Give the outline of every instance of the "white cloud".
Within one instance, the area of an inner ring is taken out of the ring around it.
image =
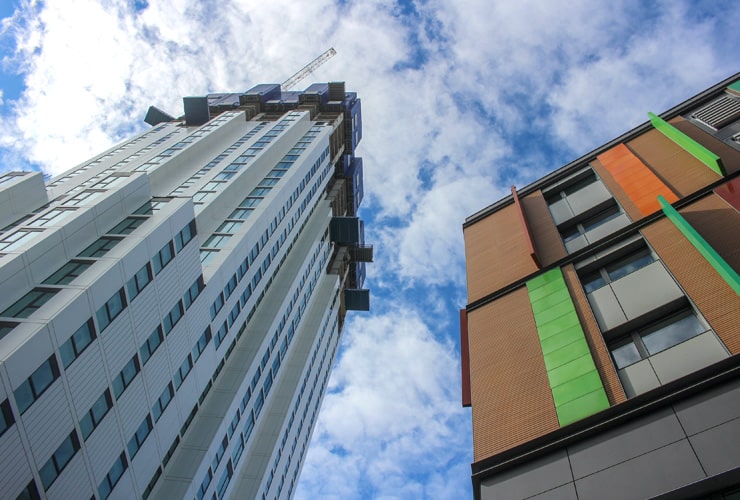
[[[26,88],[18,100],[5,99],[0,115],[0,155],[6,168],[31,162],[56,175],[140,129],[147,107],[153,104],[177,116],[181,111],[181,96],[247,89],[257,83],[282,81],[332,45],[339,53],[303,82],[344,80],[363,100],[364,137],[358,153],[364,158],[368,242],[376,243],[376,262],[368,267],[369,283],[387,302],[373,305],[375,312],[349,322],[300,485],[302,498],[455,498],[469,496],[469,412],[459,408],[459,376],[453,338],[456,325],[443,320],[445,307],[465,301],[462,226],[464,218],[507,194],[511,182],[519,187],[644,120],[647,110],[659,112],[737,70],[740,16],[731,1],[694,4],[672,0],[656,4],[627,0],[604,3],[581,0],[567,2],[458,0],[395,3],[379,0],[289,2],[285,0],[157,0],[137,14],[129,0],[42,2],[26,0],[2,26],[3,41],[12,40],[16,51],[3,57],[3,66],[23,72]]]
[[[348,326],[342,353],[330,382],[304,468],[297,498],[458,498],[469,482],[468,472],[460,470],[468,454],[464,448],[469,445],[469,425],[460,404],[459,387],[459,363],[452,344],[438,340],[416,311],[398,308],[376,317],[355,317]]]

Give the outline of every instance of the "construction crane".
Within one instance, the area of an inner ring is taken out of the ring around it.
[[[281,84],[282,90],[288,90],[294,86],[300,81],[310,74],[325,62],[336,54],[336,50],[334,48],[330,48],[301,69]]]

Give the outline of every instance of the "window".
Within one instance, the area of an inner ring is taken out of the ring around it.
[[[590,293],[602,287],[652,263],[656,260],[648,248],[642,247],[616,260],[611,262],[600,268],[585,275],[581,280],[586,292]]]
[[[118,399],[127,387],[128,387],[140,370],[140,365],[137,357],[135,354],[129,362],[125,365],[121,371],[113,380],[112,384],[115,398]]]
[[[174,249],[171,241],[166,243],[153,259],[154,271],[155,275],[158,275],[171,261],[174,257]]]
[[[163,325],[165,335],[168,335],[170,332],[183,316],[184,310],[182,302],[178,300],[178,301],[164,318],[162,323]]]
[[[73,431],[62,443],[57,449],[52,456],[39,471],[39,475],[41,479],[44,490],[48,490],[51,485],[72,459],[80,447],[79,440],[75,431]]]
[[[223,223],[217,228],[216,233],[223,233],[232,234],[238,231],[243,222],[239,221],[228,221]]]
[[[187,225],[176,235],[175,240],[176,251],[179,253],[193,238],[196,234],[196,227],[195,220],[193,220]]]
[[[87,439],[112,407],[113,404],[110,392],[107,388],[103,394],[99,397],[88,412],[82,418],[79,423],[82,434],[83,440]]]
[[[87,190],[79,193],[69,199],[64,201],[64,205],[75,206],[79,205],[83,203],[88,204],[103,194],[103,191],[95,191]]]
[[[43,281],[44,284],[59,285],[66,285],[70,283],[92,265],[92,262],[86,261],[74,261],[74,260],[67,263],[53,274]]]
[[[221,344],[226,336],[228,332],[228,328],[227,323],[225,320],[224,322],[217,332],[215,340],[215,348],[218,349]]]
[[[222,459],[228,446],[228,438],[225,434],[217,450],[211,466],[214,471],[216,470]]]
[[[209,468],[204,479],[202,481],[198,492],[196,496],[197,500],[202,500],[212,480],[213,474],[210,468]]]
[[[175,384],[175,389],[179,389],[182,383],[187,377],[191,370],[193,365],[192,355],[188,354],[186,358],[180,366],[177,371],[174,378]]]
[[[251,410],[245,418],[244,433],[244,441],[247,442],[254,428],[255,422],[254,416]]]
[[[238,317],[240,310],[240,305],[237,301],[233,308],[229,314],[228,321],[229,327],[232,327],[234,323]]]
[[[15,390],[14,394],[19,411],[22,414],[44,393],[59,376],[59,371],[56,359],[53,354],[38,368],[34,371],[32,375]]]
[[[124,453],[122,452],[114,463],[106,476],[98,487],[98,494],[101,500],[106,500],[128,467],[127,461]]]
[[[193,349],[193,361],[196,362],[205,349],[207,345],[210,341],[212,337],[210,326],[209,325],[201,336]]]
[[[215,318],[218,313],[222,308],[224,304],[224,297],[222,292],[219,292],[216,299],[212,304],[210,308],[210,314],[211,320],[215,319]]]
[[[14,418],[10,406],[9,402],[6,398],[0,405],[0,437],[4,434],[6,430],[12,426],[14,422]]]
[[[20,229],[15,232],[5,236],[0,241],[0,251],[12,251],[29,242],[36,237],[42,234],[42,232],[38,230],[32,230]]]
[[[219,250],[206,250],[200,249],[200,260],[202,265],[207,265],[210,263],[218,256]]]
[[[130,440],[127,446],[129,456],[132,460],[141,447],[150,433],[153,427],[151,416],[147,415],[138,428]]]
[[[31,480],[25,488],[21,492],[16,498],[16,500],[40,500],[41,498],[34,480]]]
[[[121,239],[113,237],[103,236],[94,242],[94,243],[78,254],[78,257],[92,257],[94,258],[101,257],[107,253],[121,241]]]
[[[126,308],[126,300],[123,288],[120,288],[96,313],[99,331],[103,332],[108,325]]]
[[[27,226],[36,227],[45,227],[53,224],[57,224],[68,217],[73,214],[75,209],[69,209],[55,208],[40,216],[34,220],[26,224]]]
[[[185,309],[189,308],[205,287],[205,286],[202,274],[196,280],[190,287],[184,295],[184,301]]]
[[[140,217],[128,217],[106,232],[109,234],[116,234],[125,235],[129,234],[145,222],[146,218]]]
[[[228,217],[230,219],[237,219],[244,220],[248,218],[254,210],[251,208],[240,208],[233,211]]]
[[[232,460],[235,466],[239,461],[244,449],[244,441],[240,433],[236,438],[236,443],[232,452]]]
[[[649,357],[696,336],[708,330],[690,309],[685,309],[669,317],[633,332],[626,337],[614,343],[615,347],[611,349],[613,357],[618,370],[641,360]]]
[[[261,389],[256,398],[254,406],[254,411],[255,417],[258,417],[263,407],[264,403],[264,396]]]
[[[227,299],[230,297],[231,293],[236,289],[237,283],[237,277],[235,273],[229,280],[224,288],[224,294]]]
[[[157,325],[157,326],[140,349],[141,362],[144,366],[149,359],[163,342],[164,338],[161,325]]]
[[[157,422],[173,398],[174,396],[174,391],[171,381],[166,387],[163,392],[160,396],[152,409],[152,413],[154,417],[154,421]]]
[[[142,268],[138,270],[134,276],[127,282],[127,287],[130,300],[133,300],[152,280],[152,272],[150,264],[147,262]]]
[[[233,474],[233,468],[231,462],[229,462],[226,469],[223,474],[217,486],[217,490],[218,500],[223,499],[227,490],[231,478]]]
[[[92,342],[96,337],[92,318],[90,318],[65,342],[60,347],[60,355],[63,367],[67,369],[72,363]]]
[[[220,235],[214,234],[207,239],[203,245],[204,248],[214,248],[218,249],[223,248],[232,236],[230,235]]]
[[[0,314],[2,316],[20,318],[27,318],[41,307],[52,298],[55,294],[59,292],[59,289],[53,289],[35,288],[22,297],[15,303]]]

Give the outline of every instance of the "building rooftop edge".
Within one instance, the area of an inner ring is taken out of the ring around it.
[[[589,161],[595,159],[598,155],[620,143],[627,141],[652,128],[650,121],[646,121],[641,124],[606,143],[529,184],[516,191],[522,197],[566,176],[574,169]],[[720,92],[729,85],[740,78],[740,72],[737,72],[712,86],[675,106],[659,114],[662,119],[669,120],[679,115],[687,109],[707,99]],[[502,208],[514,202],[511,194],[501,199],[467,217],[463,225],[463,229],[483,219]]]

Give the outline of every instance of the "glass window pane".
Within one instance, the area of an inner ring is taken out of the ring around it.
[[[675,316],[663,323],[651,329],[650,333],[643,334],[642,340],[650,355],[655,354],[706,331],[698,319],[693,313],[686,313],[679,316]]]
[[[641,357],[634,343],[630,341],[630,342],[612,350],[612,354],[618,369],[623,368],[636,362],[640,361]]]
[[[646,248],[629,255],[613,263],[606,266],[606,270],[611,280],[614,281],[631,273],[641,268],[646,266],[655,260],[649,250]]]

